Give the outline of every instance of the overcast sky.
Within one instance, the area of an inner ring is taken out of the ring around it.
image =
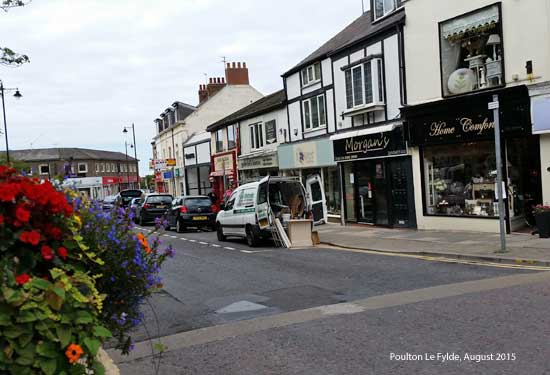
[[[281,74],[305,57],[361,14],[361,0],[280,0],[276,1],[236,0],[33,0],[28,6],[12,9],[6,13],[0,11],[0,45],[28,55],[31,62],[19,68],[0,67],[0,77],[6,87],[18,87],[24,97],[18,101],[6,94],[6,108],[10,149],[58,147],[80,147],[124,152],[124,140],[131,142],[131,136],[124,138],[122,127],[135,123],[141,174],[149,173],[147,162],[152,156],[150,142],[155,133],[153,121],[165,108],[177,100],[196,105],[198,85],[205,82],[205,73],[210,77],[224,76],[223,55],[230,61],[247,61],[252,85],[265,95],[282,88]],[[2,134],[0,150],[5,150]]]

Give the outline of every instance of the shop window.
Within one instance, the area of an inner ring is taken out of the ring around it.
[[[498,217],[498,205],[495,192],[496,168],[494,142],[474,142],[462,144],[439,146],[432,146],[424,148],[424,181],[426,214],[432,215]]]
[[[249,130],[251,143],[251,148],[254,149],[258,149],[262,148],[264,144],[263,125],[262,123],[256,123],[258,124],[253,124],[249,126]]]
[[[373,0],[371,3],[371,9],[375,9],[374,16],[375,19],[379,19],[394,11],[401,6],[402,0]]]
[[[303,69],[302,69],[301,73],[302,77],[302,86],[306,86],[317,82],[321,80],[321,63],[317,63],[313,64]]]
[[[227,127],[227,134],[228,146],[228,150],[234,149],[236,146],[235,127],[235,125],[231,125]]]
[[[308,99],[303,102],[304,122],[306,130],[312,130],[324,127],[326,126],[325,95],[320,95],[315,97]]]
[[[340,215],[341,210],[340,183],[338,169],[337,167],[331,167],[324,169],[324,187],[326,200],[327,210],[329,214],[336,215]]]
[[[222,152],[224,151],[223,146],[223,129],[218,129],[215,134],[215,138],[216,152]]]
[[[496,4],[478,10],[440,23],[440,53],[443,95],[447,96],[496,87],[503,85],[503,71],[504,63],[503,58],[501,17],[500,6]]]
[[[87,163],[78,163],[78,172],[81,173],[86,173],[88,172]]]
[[[379,105],[384,103],[383,68],[382,59],[378,58],[374,58],[363,64],[350,68],[345,71],[346,92],[346,101],[348,110],[353,110],[374,105]]]

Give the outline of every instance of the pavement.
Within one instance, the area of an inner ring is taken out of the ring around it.
[[[531,234],[517,233],[506,235],[507,252],[500,254],[500,235],[496,233],[489,233],[458,231],[443,231],[396,229],[391,229],[361,225],[353,225],[343,226],[331,223],[315,227],[319,234],[321,243],[345,248],[392,253],[444,257],[511,264],[527,264],[545,267],[550,267],[550,239],[542,239]]]

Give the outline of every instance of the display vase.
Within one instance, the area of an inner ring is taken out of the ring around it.
[[[550,238],[550,211],[539,211],[541,212],[536,212],[535,215],[536,224],[540,238]]]

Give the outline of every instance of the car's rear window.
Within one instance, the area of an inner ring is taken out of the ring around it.
[[[171,196],[167,195],[165,196],[151,196],[147,198],[147,203],[156,203],[171,204],[171,203],[173,199]]]
[[[188,198],[184,200],[184,205],[190,208],[210,206],[212,203],[210,199],[208,198]]]

